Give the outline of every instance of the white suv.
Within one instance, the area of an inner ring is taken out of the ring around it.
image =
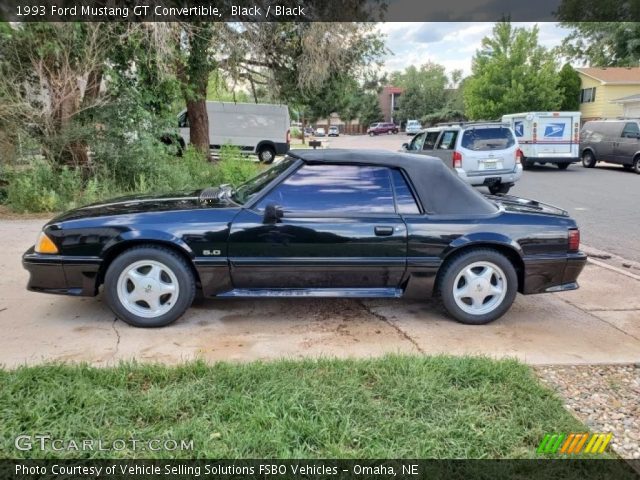
[[[487,186],[491,194],[506,193],[522,175],[521,152],[513,131],[510,127],[500,123],[465,123],[427,128],[415,136],[410,143],[402,145],[406,152],[438,157],[448,166],[456,171],[461,179],[473,186]]]

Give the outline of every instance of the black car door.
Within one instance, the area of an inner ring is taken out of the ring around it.
[[[390,169],[385,167],[354,165],[303,164],[298,170],[246,208],[233,220],[229,241],[229,257],[233,284],[236,289],[311,288],[393,289],[398,287],[406,268],[407,231],[405,223],[396,211]],[[275,206],[281,209],[282,217],[276,222],[265,218],[265,210]]]

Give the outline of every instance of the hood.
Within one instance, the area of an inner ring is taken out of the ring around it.
[[[109,216],[153,212],[196,209],[204,207],[211,208],[222,208],[234,205],[226,196],[221,195],[226,186],[160,194],[147,194],[124,196],[89,205],[68,211],[53,219],[50,223],[54,223],[71,220],[103,216]]]
[[[567,217],[569,216],[568,212],[557,207],[534,200],[508,195],[485,195],[486,198],[498,205],[504,207],[505,211],[520,213],[526,213],[543,214],[557,216]]]

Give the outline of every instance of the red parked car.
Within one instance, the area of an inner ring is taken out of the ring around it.
[[[371,136],[382,134],[388,134],[390,133],[397,134],[399,130],[397,125],[393,123],[381,122],[379,123],[375,123],[371,124],[369,128],[367,129],[367,133]]]

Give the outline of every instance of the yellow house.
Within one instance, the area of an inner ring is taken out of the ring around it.
[[[615,100],[632,95],[640,94],[640,67],[617,67],[595,68],[576,68],[581,79],[580,110],[582,117],[582,121],[604,118],[616,118],[624,115],[624,108],[622,104],[615,102]]]

